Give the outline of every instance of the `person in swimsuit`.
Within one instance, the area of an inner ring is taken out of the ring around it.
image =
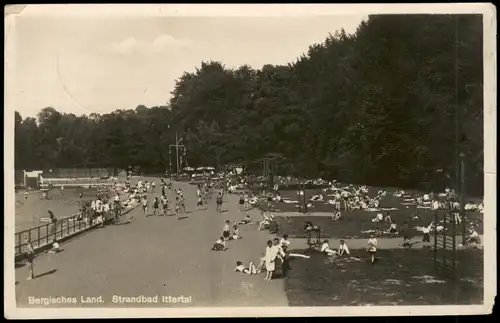
[[[243,193],[240,193],[239,202],[239,208],[240,212],[243,212],[244,210],[244,197]]]
[[[223,199],[222,194],[223,193],[219,192],[216,199],[216,203],[217,207],[216,211],[218,212],[222,212],[222,207]]]
[[[30,280],[35,278],[34,273],[34,264],[35,252],[32,244],[30,240],[26,236],[25,240],[26,248],[24,253],[28,264],[29,272],[29,276],[26,280]]]
[[[371,257],[371,263],[374,264],[375,262],[375,256],[377,249],[377,240],[372,233],[368,241],[368,252],[370,253]]]
[[[251,275],[252,274],[256,274],[258,273],[256,268],[254,264],[255,263],[251,261],[249,264],[248,268],[245,268],[241,261],[237,261],[236,264],[236,266],[234,270],[235,272],[239,272],[245,274]]]
[[[226,219],[225,224],[222,230],[223,232],[222,237],[223,235],[224,240],[229,240],[230,236],[230,221]]]
[[[179,220],[180,218],[180,209],[179,196],[176,196],[175,208],[175,212],[177,215]]]
[[[168,200],[166,196],[167,195],[162,195],[161,198],[163,214],[166,216],[168,211]]]
[[[154,198],[153,207],[153,215],[156,216],[158,215],[159,211],[159,202],[158,197],[156,197]]]
[[[145,216],[148,216],[147,211],[148,213],[148,200],[146,196],[144,194],[142,201],[142,205],[143,211]]]

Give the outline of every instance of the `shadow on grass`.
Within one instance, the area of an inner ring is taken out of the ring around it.
[[[15,269],[21,268],[25,266],[27,264],[23,262],[16,262],[15,265]]]
[[[58,271],[56,270],[58,269],[53,269],[51,270],[46,272],[35,276],[35,278],[39,278],[45,276],[53,274]]]
[[[112,224],[114,225],[126,225],[131,223],[131,221],[127,221],[125,222],[116,222]]]
[[[481,250],[465,250],[457,253],[457,275],[460,279],[455,284],[435,275],[431,250],[385,250],[377,253],[377,261],[372,265],[368,254],[362,251],[353,251],[351,257],[340,259],[333,259],[317,252],[308,253],[311,259],[299,259],[293,260],[285,281],[285,289],[290,306],[347,306],[370,305],[430,305],[481,304],[483,295],[483,255]]]

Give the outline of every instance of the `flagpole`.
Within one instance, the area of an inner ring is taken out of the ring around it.
[[[176,131],[176,156],[177,172],[177,178],[179,175],[179,150],[178,135]]]

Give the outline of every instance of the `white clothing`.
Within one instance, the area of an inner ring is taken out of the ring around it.
[[[383,214],[382,213],[378,213],[377,216],[377,220],[382,221],[383,221]]]
[[[331,250],[328,243],[323,243],[321,248],[321,252],[331,253],[334,252],[332,249]]]
[[[341,253],[350,254],[349,248],[348,248],[347,244],[343,243],[345,244],[340,244],[338,252]]]
[[[372,251],[376,251],[377,249],[377,242],[376,238],[371,238],[368,240],[369,250]]]
[[[236,267],[235,270],[235,271],[242,272],[243,272],[245,268],[244,265],[240,265]]]
[[[430,227],[423,227],[422,229],[422,233],[426,234],[430,233]]]
[[[280,242],[280,245],[283,245],[281,246],[286,245],[286,246],[290,245],[291,242],[290,241],[283,238],[282,238]]]

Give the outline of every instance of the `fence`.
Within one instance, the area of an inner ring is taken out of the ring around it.
[[[448,213],[440,214],[439,212],[435,212],[434,219],[434,260],[435,270],[438,275],[444,278],[455,280],[456,278],[456,268],[457,264],[456,255],[456,230],[456,221],[454,213]],[[437,232],[437,225],[441,225],[443,228],[441,232]]]
[[[111,185],[115,182],[114,178],[107,179],[93,178],[45,178],[41,177],[41,186],[49,186],[47,185],[59,186],[63,185],[68,186],[86,186],[93,185],[91,186],[104,185]]]
[[[58,220],[55,224],[48,223],[26,230],[15,233],[15,252],[16,256],[22,253],[24,248],[27,244],[25,238],[32,242],[34,248],[39,248],[51,244],[54,239],[61,239],[80,231],[82,231],[92,226],[89,222],[89,220],[82,217],[80,213]]]
[[[43,170],[43,176],[53,178],[93,178],[110,177],[115,175],[117,169],[111,168],[58,168],[50,170]]]

